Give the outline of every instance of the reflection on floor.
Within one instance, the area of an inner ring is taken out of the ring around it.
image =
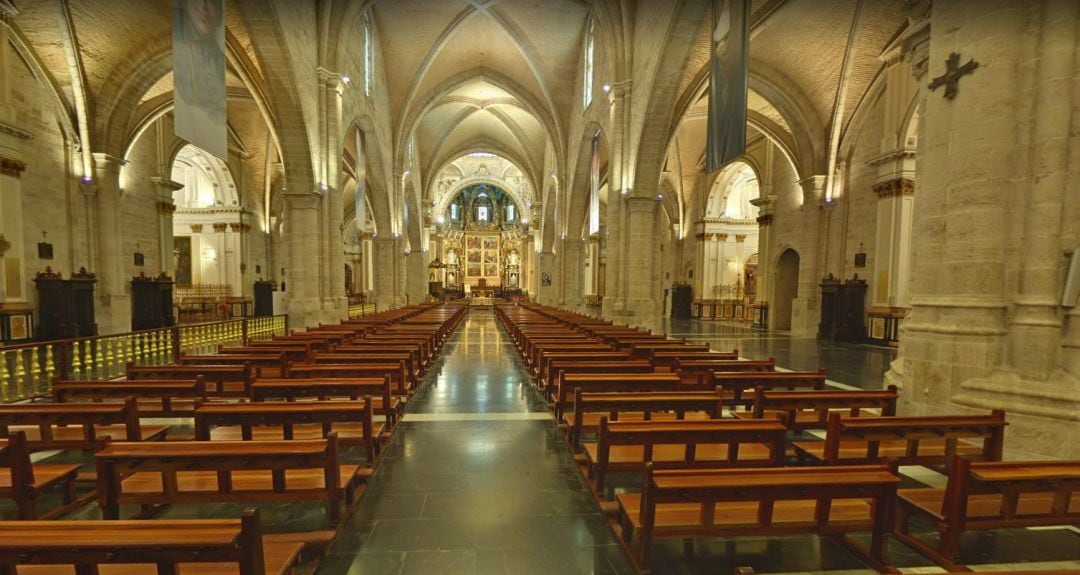
[[[831,381],[863,389],[882,389],[884,375],[896,357],[896,350],[891,348],[820,341],[812,337],[793,337],[786,332],[777,332],[753,328],[748,325],[722,322],[693,320],[669,320],[664,325],[664,332],[673,337],[708,343],[716,350],[723,351],[737,349],[741,356],[753,359],[775,358],[778,366],[797,371],[825,369]]]
[[[570,450],[528,382],[528,375],[507,338],[495,324],[491,310],[474,310],[447,344],[442,357],[428,372],[424,387],[410,400],[409,411],[387,448],[365,495],[328,556],[319,565],[317,575],[422,574],[553,574],[634,573],[633,568],[574,463]],[[751,566],[759,573],[869,573],[862,563],[845,549],[818,537],[699,539],[685,546],[680,540],[654,544],[652,570],[659,574],[729,574],[738,566]],[[782,366],[797,369],[824,367],[841,382],[862,387],[876,388],[894,353],[888,350],[827,344],[720,324],[687,322],[673,325],[673,332],[712,342],[716,349],[738,348],[746,357],[775,357]],[[1080,532],[1071,529],[1033,530],[1022,529],[973,534],[963,538],[961,559],[978,572],[1010,568],[1080,570]],[[307,503],[287,505],[260,505],[268,532],[325,529],[326,517],[321,505]],[[921,555],[893,541],[889,557],[905,573],[942,573]],[[234,517],[244,505],[177,505],[160,517]],[[920,468],[904,468],[905,486],[942,485],[942,476]],[[96,503],[90,502],[70,517],[100,517]],[[632,489],[639,478],[631,474],[616,483]],[[0,506],[4,518],[13,517],[13,507]],[[180,425],[177,434],[191,431]]]

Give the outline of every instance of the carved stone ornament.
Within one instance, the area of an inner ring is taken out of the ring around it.
[[[959,80],[962,76],[972,74],[974,70],[978,68],[979,63],[972,59],[962,65],[959,64],[960,57],[959,53],[953,52],[948,57],[946,61],[946,70],[944,74],[933,79],[928,87],[932,92],[943,85],[945,87],[944,96],[947,99],[954,99],[958,91]]]
[[[19,179],[26,168],[26,163],[10,158],[4,157],[0,157],[0,175],[11,176]]]
[[[3,257],[10,248],[11,244],[6,238],[3,234],[0,234],[0,257]]]
[[[899,196],[910,196],[914,194],[914,181],[906,178],[895,178],[874,185],[872,189],[874,193],[882,199]]]

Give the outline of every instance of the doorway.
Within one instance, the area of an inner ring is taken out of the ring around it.
[[[792,316],[792,303],[798,294],[799,269],[800,257],[796,251],[789,248],[782,253],[777,262],[776,280],[774,284],[774,296],[771,306],[772,329],[790,331]]]

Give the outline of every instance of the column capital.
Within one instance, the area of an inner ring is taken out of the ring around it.
[[[16,159],[2,156],[0,156],[0,175],[8,176],[20,179],[27,166],[24,162]]]
[[[292,209],[317,209],[322,197],[315,193],[308,192],[308,193],[297,192],[295,193],[287,193],[283,195],[287,208]]]
[[[881,199],[885,199],[893,197],[910,196],[914,196],[914,181],[909,178],[894,178],[873,184],[872,191]]]
[[[122,158],[106,153],[96,152],[91,154],[93,156],[95,168],[99,170],[108,168],[111,169],[118,169],[128,163],[127,161]]]
[[[184,184],[171,180],[171,178],[163,176],[153,176],[149,178],[152,183],[163,190],[168,191],[171,196],[171,192],[180,190],[184,188]]]
[[[654,211],[659,203],[654,197],[635,196],[631,194],[623,199],[629,212],[634,213],[644,213]]]
[[[190,224],[190,228],[192,232],[198,234],[198,233],[202,233],[203,229],[203,224]]]
[[[177,206],[171,200],[169,201],[159,200],[157,204],[158,213],[162,215],[171,215],[177,210]]]
[[[214,232],[219,233],[223,233],[227,231],[229,224],[225,223],[214,223],[212,225]]]
[[[769,226],[771,223],[773,218],[773,214],[769,213],[770,214],[764,214],[760,216],[756,220],[759,226],[764,227]]]
[[[729,234],[727,233],[717,233],[716,236],[720,242],[725,242],[729,239]]]
[[[747,238],[747,234],[735,234],[735,241],[738,243],[743,243],[746,239]]]

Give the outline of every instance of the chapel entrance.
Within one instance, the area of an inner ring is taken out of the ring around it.
[[[791,330],[792,303],[798,294],[799,269],[800,257],[796,251],[789,248],[782,253],[777,261],[774,294],[771,316],[773,323],[772,329],[781,330]]]

